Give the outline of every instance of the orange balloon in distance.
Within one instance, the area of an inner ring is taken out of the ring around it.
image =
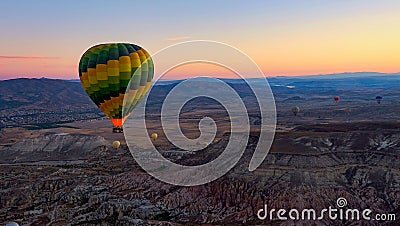
[[[335,102],[338,103],[340,99],[340,97],[339,96],[335,96],[334,99]]]

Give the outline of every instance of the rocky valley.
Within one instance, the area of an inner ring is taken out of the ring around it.
[[[191,187],[173,186],[157,180],[140,170],[124,144],[120,149],[113,149],[110,142],[99,136],[79,134],[56,134],[47,133],[34,138],[27,139],[2,147],[0,154],[1,183],[0,216],[1,222],[14,221],[28,225],[170,225],[211,223],[216,224],[257,224],[290,225],[299,222],[274,220],[270,221],[262,221],[257,218],[257,211],[266,204],[271,208],[310,208],[321,209],[336,205],[336,201],[340,196],[346,199],[350,208],[369,208],[378,213],[399,213],[400,201],[400,132],[398,123],[352,123],[347,125],[306,126],[298,127],[290,131],[277,133],[274,144],[264,163],[254,172],[247,171],[248,164],[258,138],[256,133],[252,133],[245,153],[238,165],[225,176],[206,185]],[[229,138],[229,134],[225,134],[220,141],[195,154],[180,155],[182,164],[200,160],[206,155],[212,156],[225,146]],[[360,225],[361,221],[344,221],[325,219],[313,222],[319,225]],[[397,225],[399,220],[392,222],[363,222],[372,225]],[[176,155],[165,155],[172,158]]]

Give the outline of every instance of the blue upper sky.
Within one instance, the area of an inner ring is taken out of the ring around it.
[[[180,41],[196,39],[204,39],[220,41],[237,47],[253,58],[266,74],[298,75],[350,71],[369,71],[392,72],[399,71],[400,54],[400,1],[394,0],[366,1],[358,0],[334,1],[328,0],[240,1],[236,0],[168,1],[103,1],[99,0],[77,1],[37,1],[3,0],[0,4],[1,21],[0,54],[0,78],[13,77],[76,77],[77,63],[83,51],[97,43],[127,41],[141,45],[153,53],[162,48]]]

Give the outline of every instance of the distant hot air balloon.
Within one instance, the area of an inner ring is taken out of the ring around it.
[[[118,149],[119,148],[121,144],[120,145],[120,141],[113,141],[113,143],[112,144],[115,149]]]
[[[292,113],[293,111],[294,116],[297,116],[298,112],[299,114],[300,108],[296,106],[292,108]]]
[[[382,96],[376,96],[376,100],[378,104],[380,104],[383,98]]]
[[[154,141],[158,138],[158,134],[156,133],[152,133],[151,135],[151,139]]]
[[[19,226],[19,224],[15,222],[10,222],[5,225],[7,226]]]
[[[102,44],[94,46],[89,49],[82,55],[79,65],[79,77],[84,89],[92,100],[111,120],[114,125],[113,132],[122,132],[122,125],[133,109],[138,104],[142,98],[148,91],[152,83],[154,68],[152,59],[147,51],[137,45],[125,43],[111,43],[107,44]],[[125,93],[130,80],[132,89],[132,98],[128,101],[123,102]]]
[[[335,102],[338,103],[340,99],[340,97],[339,96],[335,96],[334,99]]]

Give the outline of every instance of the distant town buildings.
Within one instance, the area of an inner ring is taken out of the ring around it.
[[[60,108],[57,106],[49,106],[48,109],[44,109],[40,110],[36,109],[18,110],[8,109],[0,110],[0,129],[6,127],[22,127],[26,126],[47,127],[55,124],[86,120],[97,120],[101,119],[106,116],[100,111],[92,106],[71,107],[71,106],[64,108]]]

